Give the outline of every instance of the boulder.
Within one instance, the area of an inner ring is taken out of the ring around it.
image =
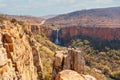
[[[7,62],[7,58],[5,49],[4,48],[0,48],[0,67],[4,66]]]
[[[60,72],[59,72],[56,76],[55,80],[86,80],[88,79],[84,79],[86,78],[82,75],[72,70],[64,70]]]
[[[88,80],[97,80],[97,79],[90,75],[84,75],[85,79]]]

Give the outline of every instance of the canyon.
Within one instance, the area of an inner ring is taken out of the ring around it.
[[[120,12],[120,6],[115,8],[96,9],[84,10],[70,13],[56,16],[48,19],[44,19],[30,16],[0,15],[0,71],[0,80],[36,80],[80,80],[106,80],[106,76],[109,77],[113,78],[117,80],[120,79],[119,76],[119,69],[120,61],[119,63],[120,57],[119,59],[120,39],[120,17],[118,16]],[[110,13],[106,12],[109,11]]]
[[[59,29],[59,40],[60,40],[62,45],[66,45],[70,43],[72,39],[85,39],[90,40],[93,44],[93,40],[96,43],[100,43],[100,46],[104,47],[105,46],[115,49],[119,49],[120,47],[119,42],[120,44],[120,26],[119,22],[120,18],[119,15],[120,11],[120,7],[113,7],[109,8],[99,9],[94,9],[84,10],[73,12],[65,14],[62,14],[46,20],[45,25],[51,27],[53,30],[50,36],[49,34],[48,37],[50,37],[51,41],[55,42],[54,41],[54,40],[56,37],[56,31],[55,33],[54,29]]]
[[[120,44],[119,46],[120,40],[119,42],[120,38],[120,28],[99,28],[95,27],[97,28],[82,27],[76,26],[71,26],[73,27],[68,27],[60,28],[59,31],[60,29],[59,35],[59,39],[61,42],[61,44],[68,44],[74,39],[84,39],[88,40],[92,42],[92,41],[101,43],[105,44],[107,44],[103,46],[108,46],[112,48],[116,48],[116,49],[120,48]],[[54,40],[56,37],[56,33],[54,30],[51,34],[52,36],[53,37],[49,36],[52,41],[54,42]],[[116,46],[113,46],[114,45]]]

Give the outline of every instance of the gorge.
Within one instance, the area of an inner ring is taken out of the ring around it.
[[[103,48],[108,47],[115,49],[119,49],[120,47],[119,42],[120,44],[120,28],[96,28],[98,27],[94,28],[90,28],[84,27],[72,26],[74,27],[68,27],[60,28],[59,33],[58,35],[57,30],[55,32],[54,29],[48,37],[50,37],[51,41],[55,42],[56,44],[60,44],[59,40],[60,42],[61,40],[61,45],[66,45],[70,43],[73,39],[81,39],[86,40],[84,39],[91,41],[91,43],[99,43],[98,48],[103,47]],[[95,46],[97,46],[96,44]]]
[[[78,11],[66,14],[59,15],[48,19],[44,19],[35,17],[23,16],[0,15],[0,80],[56,80],[92,80],[119,80],[120,78],[120,22],[120,7],[115,7],[117,8],[94,9]],[[105,78],[108,77],[108,79]]]

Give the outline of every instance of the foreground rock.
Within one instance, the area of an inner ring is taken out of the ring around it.
[[[94,76],[88,75],[83,75],[84,72],[85,62],[82,52],[79,50],[71,48],[67,48],[69,49],[65,51],[57,51],[55,57],[53,68],[53,80],[96,80],[96,78],[92,77]]]
[[[79,73],[84,73],[84,68],[85,62],[83,57],[81,51],[72,49],[68,49],[68,51],[60,51],[56,52],[55,59],[53,67],[53,78],[55,78],[56,74],[63,70],[70,69],[68,70],[73,70]]]
[[[78,72],[71,70],[64,70],[60,72],[56,75],[56,76],[55,80],[96,80],[96,78],[92,77],[94,76],[80,74]]]
[[[38,54],[36,50],[31,48],[28,38],[25,33],[22,26],[16,23],[11,23],[10,21],[6,20],[2,22],[0,22],[0,80],[37,80],[37,76],[38,76],[37,72],[41,70],[41,64],[36,64],[35,65],[36,60],[38,63],[40,63],[40,57],[37,61],[37,59],[34,59],[38,57],[34,56]]]
[[[64,70],[60,72],[56,75],[56,76],[55,80],[88,80],[86,79],[85,78],[83,75],[81,75],[78,73],[74,71],[70,70]]]
[[[85,79],[88,80],[96,80],[96,78],[92,77],[94,76],[88,75],[84,75]]]

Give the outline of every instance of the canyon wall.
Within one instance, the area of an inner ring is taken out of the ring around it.
[[[26,34],[23,28],[23,26],[22,26],[17,23],[12,23],[8,20],[5,20],[0,22],[0,79],[3,80],[9,80],[7,79],[12,80],[37,80],[38,78],[38,72],[42,71],[42,69],[41,58],[40,58],[36,48],[35,46],[28,42],[32,42],[29,39],[30,36]]]
[[[72,26],[70,27],[64,27],[60,28],[59,36],[59,40],[60,40],[62,45],[65,45],[70,43],[71,41],[71,40],[75,39],[79,39],[86,40],[84,39],[88,40],[94,44],[96,43],[100,43],[100,46],[110,46],[112,48],[120,48],[120,45],[117,43],[120,43],[120,28],[108,28],[92,27],[82,27],[76,26]],[[54,39],[56,39],[56,33],[53,29],[51,36],[49,36],[52,41],[54,42]]]
[[[66,45],[70,43],[72,41],[70,40],[77,39],[81,39],[86,40],[84,39],[91,41],[93,43],[99,43],[100,47],[98,48],[102,47],[109,46],[112,48],[118,48],[116,49],[120,48],[120,44],[119,46],[120,40],[119,42],[120,38],[120,28],[111,28],[105,27],[107,28],[93,27],[88,27],[74,26],[70,26],[68,27],[69,26],[65,27],[59,28],[58,38],[61,44],[62,45]],[[56,34],[57,30],[56,32],[57,29],[53,29],[49,27],[37,25],[32,25],[30,26],[29,27],[30,31],[33,33],[38,33],[36,34],[42,33],[48,37],[49,37],[52,42],[55,42],[55,40],[57,37],[57,32]]]
[[[105,40],[109,41],[116,40],[120,40],[120,28],[99,28],[95,27],[97,28],[82,27],[64,27],[66,28],[61,28],[61,38],[63,41],[64,43],[64,41],[67,42],[74,38],[78,38],[82,37],[86,38],[90,38],[98,40]]]
[[[53,32],[52,28],[46,26],[40,25],[31,25],[27,28],[31,30],[29,31],[33,33],[39,33],[37,34],[42,33],[43,33],[47,36],[50,37],[52,34],[52,30]]]

